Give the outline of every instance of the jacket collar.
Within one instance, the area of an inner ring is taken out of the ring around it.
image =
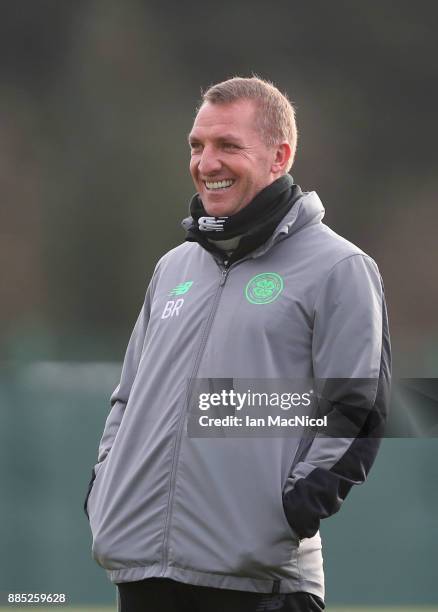
[[[283,218],[274,231],[270,238],[262,245],[254,250],[251,254],[252,259],[267,253],[273,245],[284,239],[289,238],[300,230],[304,228],[320,222],[325,215],[325,209],[319,197],[315,191],[303,192],[303,195],[295,203],[289,212]]]

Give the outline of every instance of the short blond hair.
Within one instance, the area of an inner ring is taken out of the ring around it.
[[[202,94],[201,105],[206,102],[214,104],[225,104],[244,99],[254,101],[257,111],[257,126],[263,141],[268,146],[274,146],[286,141],[291,147],[291,156],[286,171],[290,169],[293,163],[296,151],[298,137],[295,116],[295,110],[287,95],[282,93],[270,82],[255,76],[247,78],[241,77],[235,77],[211,86]]]

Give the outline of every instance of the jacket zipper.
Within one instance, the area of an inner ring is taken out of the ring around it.
[[[205,325],[200,344],[197,352],[191,377],[190,377],[186,396],[180,414],[176,439],[173,452],[170,479],[169,497],[167,506],[167,510],[164,528],[163,549],[163,560],[160,575],[164,576],[167,568],[168,560],[168,541],[169,537],[174,495],[176,474],[176,470],[180,449],[187,405],[193,386],[193,381],[198,371],[200,363],[219,302],[222,291],[231,267],[223,267],[218,264],[221,269],[221,278],[213,299],[213,303]]]

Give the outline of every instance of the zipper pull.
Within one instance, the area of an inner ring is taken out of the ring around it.
[[[222,271],[221,276],[220,286],[223,286],[225,283],[228,273],[229,270],[226,268],[225,267]]]

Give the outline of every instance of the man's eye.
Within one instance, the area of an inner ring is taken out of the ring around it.
[[[224,145],[223,145],[225,149],[238,149],[238,146],[236,144],[232,143],[224,143]]]
[[[197,151],[201,149],[201,144],[199,143],[194,142],[190,143],[190,149],[193,151]]]

